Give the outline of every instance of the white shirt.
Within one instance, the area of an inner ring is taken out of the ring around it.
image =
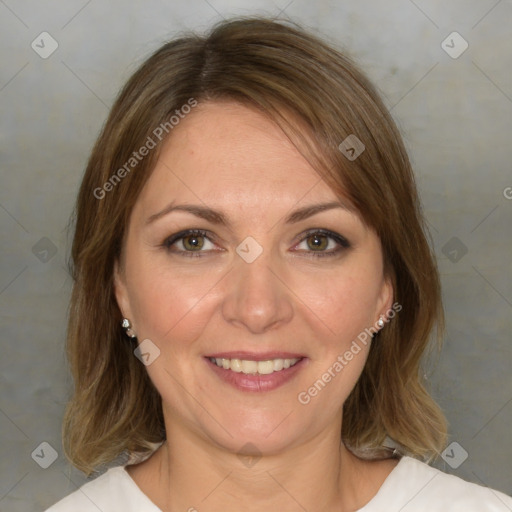
[[[373,499],[357,512],[512,512],[512,498],[500,492],[465,481],[455,476],[446,474],[415,459],[408,457],[403,457],[389,475]],[[162,512],[140,489],[122,465],[111,469],[101,476],[85,485],[50,508],[46,512],[126,512]]]

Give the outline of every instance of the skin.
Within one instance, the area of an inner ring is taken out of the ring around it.
[[[289,213],[306,206],[340,201],[278,127],[255,110],[230,102],[209,102],[200,105],[175,128],[133,210],[128,227],[121,261],[115,272],[116,296],[123,315],[131,321],[139,340],[150,339],[161,353],[146,369],[161,395],[168,441],[147,461],[128,469],[130,476],[162,511],[227,511],[243,509],[249,511],[356,510],[371,500],[396,463],[392,460],[365,462],[352,455],[340,441],[343,404],[361,374],[369,349],[367,345],[306,406],[298,402],[297,394],[310,388],[350,345],[360,332],[371,326],[392,306],[392,286],[384,275],[380,241],[345,200],[342,207],[322,211],[293,224],[285,222]],[[302,369],[288,382],[269,392],[244,392],[220,380],[204,358],[207,354],[237,350],[261,353],[274,350],[298,353],[307,358]],[[184,211],[172,211],[148,223],[148,219],[170,205],[197,205],[221,211],[230,224],[222,225]],[[164,242],[172,235],[186,229],[207,230],[200,253],[193,251],[193,236],[167,247]],[[264,250],[254,262],[248,263],[235,252],[238,245],[250,235]],[[320,237],[320,249],[306,233],[316,229],[328,230],[347,238],[350,248],[340,247],[334,239]],[[259,455],[249,463],[239,454]],[[248,443],[257,448],[242,449]]]

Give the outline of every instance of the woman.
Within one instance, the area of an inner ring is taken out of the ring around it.
[[[131,457],[49,509],[53,512],[101,510],[145,511],[314,510],[336,511],[511,510],[511,498],[442,473],[424,464],[444,450],[445,419],[426,391],[419,365],[433,328],[440,334],[442,319],[438,273],[426,236],[411,168],[398,131],[371,84],[348,58],[301,29],[262,18],[224,22],[205,37],[189,36],[167,43],[145,62],[124,87],[93,150],[78,197],[73,255],[75,281],[69,325],[69,355],[75,380],[75,394],[67,410],[64,427],[65,450],[72,463],[89,474],[125,453]]]

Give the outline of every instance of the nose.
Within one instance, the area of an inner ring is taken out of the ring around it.
[[[228,277],[227,290],[222,307],[222,312],[226,321],[238,327],[244,328],[254,334],[261,334],[290,322],[294,313],[292,295],[279,272],[271,268],[269,259],[264,253],[251,263],[247,263],[241,258],[235,261],[235,267]]]

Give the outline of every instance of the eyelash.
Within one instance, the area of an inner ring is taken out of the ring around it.
[[[335,241],[339,245],[335,250],[325,251],[307,251],[309,257],[316,258],[337,256],[340,252],[351,247],[351,245],[346,238],[334,232],[323,229],[311,229],[304,233],[296,245],[298,245],[305,241],[313,235],[319,235],[327,237]],[[169,252],[173,252],[186,257],[204,257],[203,253],[208,251],[190,251],[182,250],[174,251],[170,248],[176,243],[187,237],[192,236],[203,237],[213,243],[208,236],[208,232],[204,230],[191,229],[185,230],[170,236],[161,245]]]
[[[192,229],[190,230],[185,230],[170,236],[170,237],[165,240],[162,245],[168,252],[173,252],[186,257],[203,257],[202,251],[190,251],[182,250],[174,251],[170,248],[177,242],[189,236],[200,236],[205,238],[211,241],[208,236],[208,232],[203,230],[198,230]]]
[[[315,258],[330,257],[338,256],[340,252],[347,249],[351,247],[351,246],[347,239],[340,235],[334,232],[328,230],[322,229],[312,229],[305,232],[296,245],[298,245],[305,241],[309,238],[314,235],[321,235],[333,240],[338,246],[336,249],[327,251],[315,251],[311,250],[307,251],[309,257]]]

